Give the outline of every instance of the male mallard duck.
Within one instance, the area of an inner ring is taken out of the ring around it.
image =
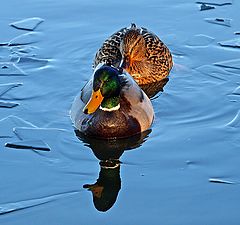
[[[94,68],[100,63],[109,63],[115,67],[121,67],[127,71],[136,81],[140,85],[147,84],[162,80],[167,77],[173,65],[171,53],[164,43],[154,34],[150,32],[145,28],[141,27],[138,27],[133,23],[130,28],[123,28],[112,35],[106,40],[96,54],[94,62]]]
[[[71,109],[71,118],[76,128],[81,132],[86,135],[101,138],[118,138],[129,137],[131,136],[149,129],[152,123],[154,114],[152,105],[149,99],[129,74],[111,66],[99,64],[95,70],[92,78],[83,88],[80,94],[75,99]]]

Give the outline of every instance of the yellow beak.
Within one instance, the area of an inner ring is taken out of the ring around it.
[[[88,102],[84,108],[83,111],[86,114],[91,114],[95,112],[97,110],[101,103],[104,98],[101,93],[100,88],[97,92],[93,91],[91,96]]]

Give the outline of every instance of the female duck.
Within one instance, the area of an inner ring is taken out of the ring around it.
[[[159,81],[167,77],[173,65],[171,53],[167,47],[156,35],[150,32],[146,28],[138,27],[133,23],[130,28],[124,28],[120,30],[112,35],[106,40],[96,54],[94,62],[94,68],[100,63],[109,63],[115,67],[121,67],[127,71],[135,80],[140,86],[143,85]]]
[[[152,105],[149,99],[143,91],[139,87],[129,74],[123,72],[113,67],[105,65],[99,65],[95,70],[92,78],[83,88],[80,94],[74,101],[71,111],[71,118],[76,128],[85,135],[101,138],[122,138],[131,136],[149,129],[152,123],[154,114]]]

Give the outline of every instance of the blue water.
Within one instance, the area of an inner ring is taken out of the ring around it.
[[[189,224],[234,225],[240,223],[239,208],[240,194],[239,183],[240,143],[239,132],[240,126],[239,95],[240,77],[238,40],[233,41],[236,47],[221,47],[218,42],[239,38],[234,32],[239,31],[239,2],[234,1],[232,5],[218,6],[211,10],[201,11],[195,1],[163,0],[114,2],[105,0],[92,2],[81,0],[58,1],[54,0],[19,1],[12,0],[2,2],[0,12],[1,43],[0,50],[0,102],[18,104],[12,108],[0,107],[0,224],[6,225],[45,224],[57,225],[94,224],[165,224],[178,225]],[[170,49],[173,54],[175,65],[164,88],[152,101],[155,113],[155,119],[150,133],[136,139],[130,139],[123,143],[100,143],[94,146],[94,142],[76,137],[69,115],[69,110],[73,100],[92,73],[91,65],[96,51],[107,37],[122,27],[127,26],[132,22],[148,28],[157,34]],[[93,202],[92,193],[82,186],[104,181],[107,191],[118,196],[111,208],[105,212],[98,211]],[[33,17],[39,17],[45,20],[36,29],[30,39],[21,39],[26,45],[10,47],[3,44],[28,31],[12,28],[9,24],[16,21]],[[16,149],[4,147],[6,143],[24,142],[48,146],[50,151]],[[120,158],[120,166],[107,172],[99,167],[99,159],[107,157],[106,153]],[[231,27],[206,22],[205,18],[231,18]],[[2,67],[7,63],[15,63],[21,72],[11,67],[12,76],[4,74]],[[13,88],[5,90],[8,83],[14,83]],[[214,65],[221,61],[224,67]],[[103,153],[106,145],[111,149]]]

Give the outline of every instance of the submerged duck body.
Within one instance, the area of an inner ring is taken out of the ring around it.
[[[72,121],[77,129],[82,133],[86,135],[104,139],[113,138],[122,138],[131,136],[149,129],[152,123],[154,115],[153,108],[150,100],[128,73],[120,71],[114,67],[100,64],[95,70],[92,78],[83,88],[80,93],[75,99],[70,112]]]
[[[167,77],[173,65],[172,57],[170,52],[166,45],[153,33],[142,27],[137,27],[134,23],[128,28],[123,28],[112,35],[106,40],[96,54],[94,61],[94,69],[100,63],[108,63],[116,67],[120,67],[126,70],[135,80],[139,85],[147,84],[159,81]]]

